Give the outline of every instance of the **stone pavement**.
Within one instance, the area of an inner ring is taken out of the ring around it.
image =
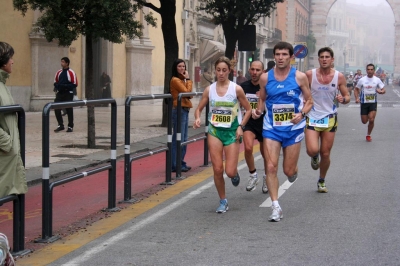
[[[95,107],[95,114],[96,144],[96,149],[90,149],[86,148],[87,140],[87,108],[82,108],[76,107],[74,110],[74,130],[71,134],[64,131],[57,133],[53,131],[57,126],[57,122],[53,111],[51,112],[50,121],[50,178],[56,178],[60,176],[69,175],[77,171],[83,170],[105,162],[110,159],[111,133],[110,125],[111,119],[111,107]],[[131,153],[135,153],[156,148],[161,146],[165,146],[167,142],[167,127],[160,127],[162,116],[162,104],[160,100],[152,100],[148,101],[135,102],[131,106]],[[29,185],[33,185],[41,182],[42,174],[42,112],[26,112],[26,149],[25,154],[26,176]],[[117,106],[117,159],[123,158],[124,152],[124,142],[125,106]],[[205,127],[195,130],[191,126],[194,120],[194,109],[192,109],[189,118],[189,137],[197,135],[202,135]],[[192,99],[194,108],[196,107],[200,98],[196,97]],[[63,116],[64,124],[67,124],[67,116]]]

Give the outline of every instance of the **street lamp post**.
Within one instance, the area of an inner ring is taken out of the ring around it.
[[[346,50],[343,51],[344,61],[344,75],[346,75],[346,54],[347,54]]]

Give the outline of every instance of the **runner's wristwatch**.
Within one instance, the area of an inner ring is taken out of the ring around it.
[[[301,112],[302,117],[305,118],[306,117],[306,113],[305,112]]]
[[[239,125],[242,129],[244,132],[245,126],[240,124],[239,124]]]

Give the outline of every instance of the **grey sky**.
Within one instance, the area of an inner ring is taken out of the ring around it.
[[[361,5],[376,6],[383,3],[387,3],[387,1],[385,0],[346,0],[347,3],[357,4]]]

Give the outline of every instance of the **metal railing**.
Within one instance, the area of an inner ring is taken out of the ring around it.
[[[181,173],[182,168],[181,161],[181,147],[193,142],[201,140],[204,140],[204,166],[207,166],[209,161],[208,156],[208,144],[207,140],[208,130],[208,122],[209,104],[206,105],[205,120],[205,134],[203,137],[192,139],[182,142],[181,135],[182,130],[181,126],[182,116],[182,98],[186,98],[194,96],[202,96],[204,92],[193,92],[189,93],[178,93],[177,110],[177,119],[176,146],[177,144],[176,151],[176,178],[182,178]]]
[[[12,255],[16,257],[18,256],[22,256],[31,252],[31,250],[25,250],[24,244],[25,238],[25,194],[20,194],[16,195],[15,194],[7,196],[0,198],[0,206],[7,202],[13,202],[13,242]],[[19,105],[11,105],[7,106],[0,106],[0,113],[18,113],[18,125],[20,145],[20,153],[23,164],[25,167],[25,129],[26,123],[25,112],[23,108]]]
[[[132,199],[132,188],[131,190],[132,185],[131,174],[132,162],[136,160],[157,154],[162,152],[166,152],[166,180],[163,184],[171,185],[175,183],[171,179],[171,174],[172,170],[171,159],[172,135],[172,123],[170,118],[172,117],[172,98],[171,94],[151,94],[149,95],[144,95],[130,96],[126,98],[125,105],[125,136],[124,159],[124,198],[123,202],[128,202],[133,203],[137,201],[136,199]],[[167,146],[154,150],[146,152],[136,155],[131,158],[130,153],[131,148],[130,139],[131,111],[131,104],[133,101],[150,100],[154,99],[165,99],[168,101],[167,114],[168,119],[167,126]]]
[[[35,239],[35,242],[40,243],[50,243],[55,241],[61,237],[59,236],[52,236],[52,226],[53,206],[52,202],[53,196],[53,191],[54,187],[91,175],[98,173],[102,171],[108,170],[108,206],[107,211],[116,211],[120,209],[116,207],[116,160],[117,110],[116,101],[110,98],[109,99],[83,100],[64,102],[54,102],[46,104],[43,109],[42,120],[42,167],[43,171],[42,178],[42,238]],[[49,131],[49,115],[51,110],[84,106],[100,106],[103,104],[111,104],[111,122],[110,126],[111,130],[111,152],[109,164],[62,179],[54,182],[50,184],[49,176],[49,169],[50,147],[49,142],[50,138]]]

